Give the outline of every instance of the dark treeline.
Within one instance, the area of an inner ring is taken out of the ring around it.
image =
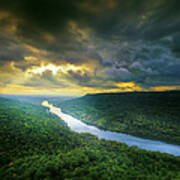
[[[1,179],[62,179],[134,179],[179,179],[180,177],[179,171],[180,163],[180,158],[168,154],[148,151],[140,150],[135,146],[129,147],[126,144],[113,141],[99,140],[94,136],[87,134],[78,134],[73,132],[67,127],[63,126],[63,121],[54,115],[50,114],[46,108],[38,106],[24,104],[14,101],[2,98],[0,98],[0,175]]]
[[[180,91],[171,91],[169,92],[143,92],[121,93],[99,94],[91,95],[87,95],[83,97],[57,104],[66,112],[76,117],[85,122],[96,126],[103,129],[115,131],[129,134],[141,137],[146,138],[165,141],[166,142],[180,145]]]

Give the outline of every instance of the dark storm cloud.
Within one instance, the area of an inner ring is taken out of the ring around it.
[[[27,20],[27,23],[33,24],[39,27],[50,29],[55,29],[59,24],[61,25],[69,18],[75,17],[79,15],[78,14],[76,6],[80,1],[76,0],[77,1],[63,0],[60,1],[56,0],[51,0],[53,1],[45,0],[30,0],[32,1],[26,0],[21,0],[23,1],[16,0],[10,1],[12,0],[2,0],[1,3],[1,7],[0,9],[3,10],[9,11],[16,15],[17,16],[22,17]]]
[[[87,83],[88,85],[91,79],[89,74],[88,76],[88,73],[85,72],[83,75],[80,71],[78,72],[74,72],[71,70],[69,71],[68,71],[71,81],[77,81],[77,85],[78,84],[81,86],[87,86]]]
[[[89,0],[85,1],[81,0],[10,0],[0,0],[0,33],[0,64],[11,61],[16,61],[15,67],[24,71],[34,65],[38,65],[38,61],[29,62],[25,61],[24,56],[34,56],[38,59],[58,65],[65,62],[78,65],[92,61],[98,65],[92,74],[70,71],[68,73],[68,79],[81,86],[97,87],[100,81],[102,87],[112,87],[109,84],[105,86],[102,84],[108,81],[120,82],[121,81],[135,81],[143,86],[171,84],[179,84],[180,82],[180,21],[180,2],[177,0],[136,0]],[[52,85],[64,85],[54,77],[50,72],[45,72],[48,74],[43,74],[44,87],[47,81]],[[37,77],[26,84],[34,86],[39,81],[40,77]],[[24,45],[28,45],[38,49],[36,53],[32,52]]]
[[[22,60],[24,59],[24,55],[25,51],[21,46],[13,42],[9,41],[8,40],[8,44],[6,40],[6,43],[4,43],[1,41],[1,37],[0,40],[0,62],[3,61],[3,62],[6,61],[16,60],[17,61]]]
[[[131,0],[127,1],[121,0],[117,1],[115,0],[89,1],[75,0],[77,1],[65,0],[60,1],[56,0],[48,1],[50,0],[23,0],[21,1],[17,0],[9,1],[1,0],[1,10],[9,11],[15,16],[24,19],[24,24],[19,24],[19,28],[18,32],[24,37],[31,39],[38,39],[38,32],[46,31],[57,34],[58,33],[66,34],[67,27],[66,25],[68,20],[78,21],[82,26],[84,25],[91,26],[100,36],[104,36],[104,38],[110,38],[114,35],[121,35],[120,39],[128,38],[132,39],[144,37],[145,38],[157,38],[162,37],[171,33],[178,32],[180,27],[178,18],[180,14],[178,10],[180,3],[175,0],[167,1],[169,0],[150,0],[146,1],[142,0]],[[64,38],[60,37],[64,40],[68,40],[68,37]],[[107,2],[114,3],[114,6]]]
[[[180,33],[177,33],[177,34],[173,36],[173,39],[172,42],[173,40],[172,45],[172,51],[175,56],[180,58]]]
[[[67,87],[67,84],[66,86],[62,80],[61,82],[61,78],[57,78],[51,73],[53,72],[46,70],[48,71],[43,72],[41,75],[39,74],[35,76],[32,76],[28,82],[20,84],[26,86],[41,87],[57,88],[59,87],[63,88]],[[39,83],[40,82],[42,83]]]

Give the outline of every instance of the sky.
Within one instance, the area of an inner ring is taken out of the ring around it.
[[[22,94],[39,95],[43,94],[54,95],[69,95],[73,96],[82,95],[89,93],[138,91],[155,91],[180,90],[180,0],[0,0],[0,94]]]

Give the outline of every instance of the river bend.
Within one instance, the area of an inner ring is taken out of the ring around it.
[[[176,145],[168,144],[160,141],[150,140],[132,136],[127,134],[116,132],[102,130],[96,127],[91,125],[87,125],[87,124],[75,118],[70,115],[63,113],[60,108],[54,106],[48,103],[48,101],[43,101],[42,105],[49,108],[50,112],[57,115],[58,116],[67,123],[71,130],[80,133],[89,133],[96,136],[100,139],[113,140],[126,143],[129,146],[135,145],[139,147],[137,148],[154,151],[159,151],[163,153],[168,153],[176,156],[180,156],[180,146]]]

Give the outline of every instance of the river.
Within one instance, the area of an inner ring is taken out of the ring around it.
[[[150,140],[132,136],[127,134],[109,131],[102,130],[94,126],[88,125],[85,123],[75,118],[70,115],[63,113],[60,108],[54,106],[48,103],[48,101],[43,101],[42,104],[43,106],[48,107],[51,113],[55,114],[65,121],[72,131],[74,131],[80,133],[89,133],[96,136],[100,139],[113,140],[126,143],[129,146],[135,145],[139,147],[137,148],[154,151],[159,151],[163,153],[168,153],[176,156],[180,156],[180,146],[176,145],[168,144],[160,141]]]

